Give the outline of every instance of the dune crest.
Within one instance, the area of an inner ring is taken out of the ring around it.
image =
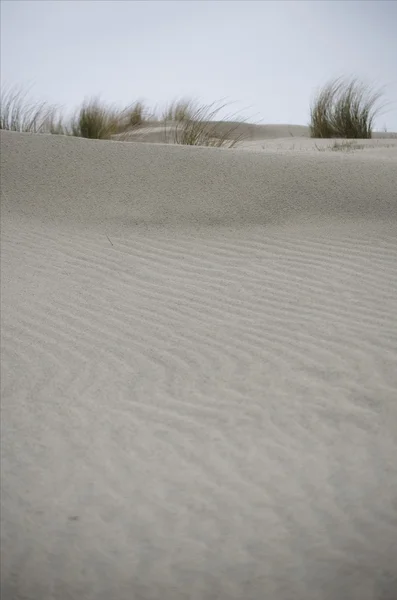
[[[112,226],[129,227],[135,224],[158,225],[212,225],[279,224],[302,217],[309,221],[317,217],[393,219],[397,214],[396,183],[397,144],[388,149],[387,160],[373,152],[320,152],[315,149],[310,152],[252,152],[224,149],[101,141],[46,135],[21,134],[13,132],[1,132],[2,148],[2,191],[10,209],[27,215],[51,219]]]

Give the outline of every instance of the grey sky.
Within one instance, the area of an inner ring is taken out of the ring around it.
[[[376,122],[377,129],[386,126],[389,131],[397,131],[397,2],[349,1],[339,2],[301,1],[177,1],[73,1],[1,1],[1,81],[10,84],[33,85],[32,96],[72,108],[88,97],[99,94],[103,99],[123,105],[143,98],[151,105],[163,106],[176,98],[193,97],[207,103],[224,99],[236,102],[228,109],[257,122],[307,124],[309,103],[315,89],[333,76],[354,75],[375,86],[386,86],[385,99],[393,103]]]

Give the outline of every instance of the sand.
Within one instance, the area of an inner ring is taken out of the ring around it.
[[[376,139],[354,152],[319,151],[306,136],[292,138],[273,126],[272,135],[258,131],[238,150],[75,139],[56,136],[1,132],[2,518],[2,600],[395,600],[397,583],[397,142]]]

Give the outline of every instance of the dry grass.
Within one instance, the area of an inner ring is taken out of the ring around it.
[[[72,135],[79,137],[94,139],[110,139],[111,136],[119,132],[121,121],[121,116],[120,112],[113,108],[102,104],[97,97],[84,102],[80,109],[78,109],[71,122],[70,127]]]
[[[166,141],[177,144],[184,145],[219,147],[233,148],[242,139],[243,135],[236,135],[238,128],[245,121],[231,121],[230,118],[222,121],[216,119],[221,111],[226,107],[226,104],[218,104],[202,105],[193,100],[182,100],[173,103],[166,111],[163,115]]]
[[[148,116],[146,109],[143,103],[138,101],[127,110],[127,117],[129,126],[134,127],[142,125]]]
[[[57,108],[44,102],[34,102],[28,98],[28,92],[18,87],[2,88],[0,103],[0,129],[20,132],[41,133],[51,133],[57,129],[60,125],[60,119]]]
[[[192,100],[183,99],[181,100],[175,101],[170,104],[163,113],[162,117],[162,121],[167,122],[179,122],[186,121],[192,118],[196,107]]]
[[[139,102],[127,107],[121,109],[104,104],[98,98],[94,98],[85,102],[75,114],[69,127],[72,135],[92,139],[110,139],[114,135],[124,133],[142,125],[146,117],[145,108],[143,103]]]
[[[70,119],[65,119],[60,113],[59,109],[45,102],[35,102],[30,99],[28,92],[18,87],[8,89],[4,87],[1,92],[0,129],[22,132],[70,135],[95,139],[109,139],[112,135],[126,131],[141,125],[145,121],[147,112],[143,102],[138,102],[122,109],[108,106],[97,98],[85,101]]]
[[[334,137],[356,139],[366,139],[372,137],[373,122],[381,108],[377,104],[383,92],[374,92],[368,87],[354,79],[350,81],[339,78],[330,82],[319,92],[311,106],[310,115],[311,119],[310,123],[311,137],[318,138],[330,138]]]
[[[143,102],[137,102],[125,108],[118,108],[104,103],[98,98],[93,98],[83,103],[75,112],[71,118],[65,119],[57,108],[44,102],[32,102],[21,88],[1,90],[0,128],[14,131],[71,135],[94,139],[111,139],[116,135],[119,140],[129,139],[128,134],[135,129],[153,123],[164,128],[164,138],[166,142],[185,145],[207,146],[233,148],[247,133],[247,128],[241,127],[246,121],[229,116],[221,121],[219,117],[227,105],[218,103],[206,105],[193,100],[184,99],[174,102],[157,118],[151,114]],[[336,79],[327,84],[316,96],[310,110],[311,119],[310,128],[312,138],[347,138],[352,139],[372,137],[373,122],[380,109],[378,102],[382,94],[374,91],[355,80]],[[334,149],[349,150],[348,146]]]

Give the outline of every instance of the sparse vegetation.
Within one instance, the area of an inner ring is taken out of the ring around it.
[[[365,144],[359,144],[351,140],[345,140],[341,142],[335,140],[333,144],[328,146],[320,147],[316,144],[315,145],[316,149],[319,151],[325,152],[329,150],[334,151],[351,152],[357,150],[361,150],[365,148]]]
[[[182,100],[171,105],[165,114],[164,122],[166,130],[166,137],[167,141],[171,140],[174,144],[233,148],[242,138],[242,133],[238,134],[238,129],[242,121],[233,121],[229,120],[221,121],[217,121],[216,118],[227,105],[216,105],[215,103],[208,105],[201,105],[192,100]],[[168,120],[171,121],[172,127],[167,132]]]
[[[49,105],[45,102],[34,102],[28,99],[28,93],[17,87],[7,88],[1,90],[0,113],[0,129],[20,132],[43,133],[49,133],[56,129],[59,124],[59,120],[56,107]]]
[[[142,125],[145,119],[145,109],[143,103],[139,102],[125,108],[120,109],[101,103],[97,97],[85,102],[72,119],[69,129],[73,135],[93,139],[111,139],[112,135],[121,134],[130,131],[134,128]]]
[[[0,129],[24,132],[69,135],[94,139],[116,139],[120,141],[135,139],[130,135],[135,129],[150,126],[163,129],[165,141],[176,144],[233,148],[243,137],[248,135],[247,128],[241,126],[246,120],[235,120],[230,116],[221,121],[219,117],[226,105],[213,103],[208,105],[202,104],[196,101],[183,99],[172,103],[162,112],[151,113],[143,102],[137,102],[123,109],[108,105],[97,98],[86,101],[74,112],[73,116],[66,119],[56,107],[45,102],[33,102],[20,87],[1,90]],[[381,107],[377,104],[383,93],[374,91],[355,79],[347,80],[339,78],[328,83],[315,97],[310,110],[310,133],[312,138],[343,138],[348,139],[371,138],[374,119]],[[345,145],[335,145],[329,149],[347,151],[359,148],[348,141]],[[141,139],[146,135],[140,131]]]
[[[226,105],[202,105],[192,100],[183,100],[170,104],[159,121],[150,113],[142,102],[138,102],[128,107],[120,109],[107,105],[96,98],[85,101],[70,119],[64,119],[56,108],[45,103],[35,103],[30,101],[27,94],[19,90],[2,91],[1,99],[0,128],[13,131],[67,135],[95,139],[111,139],[114,135],[119,140],[130,139],[127,134],[135,128],[154,122],[163,127],[166,141],[178,144],[233,148],[242,136],[237,134],[237,130],[241,122],[215,122],[214,119]]]
[[[97,99],[91,99],[83,104],[72,119],[71,126],[71,133],[75,136],[93,139],[110,139],[112,135],[118,133],[120,129],[122,116],[116,109],[106,106]]]
[[[127,114],[128,118],[127,122],[129,126],[134,127],[142,125],[145,120],[146,120],[147,116],[143,103],[138,101],[131,107],[127,110]]]
[[[345,151],[347,152],[357,150],[361,150],[365,148],[365,144],[359,144],[355,142],[351,141],[347,141],[339,142],[335,141],[331,148],[332,151]]]
[[[119,109],[105,105],[97,97],[84,102],[71,119],[64,119],[57,107],[50,105],[45,102],[35,102],[29,99],[28,93],[20,88],[13,88],[1,90],[0,129],[14,131],[36,133],[47,133],[65,135],[70,135],[95,139],[110,139],[112,135],[132,129],[142,124],[146,118],[144,103],[138,102],[123,109]]]
[[[174,101],[164,112],[162,118],[163,122],[179,122],[186,121],[192,118],[194,113],[195,109],[194,103],[190,100],[184,99],[185,100]]]
[[[311,137],[318,138],[341,138],[366,139],[372,137],[373,120],[381,108],[377,104],[383,92],[374,92],[368,87],[354,79],[350,81],[339,78],[328,83],[317,95],[311,107],[310,115],[311,119],[310,123]]]

